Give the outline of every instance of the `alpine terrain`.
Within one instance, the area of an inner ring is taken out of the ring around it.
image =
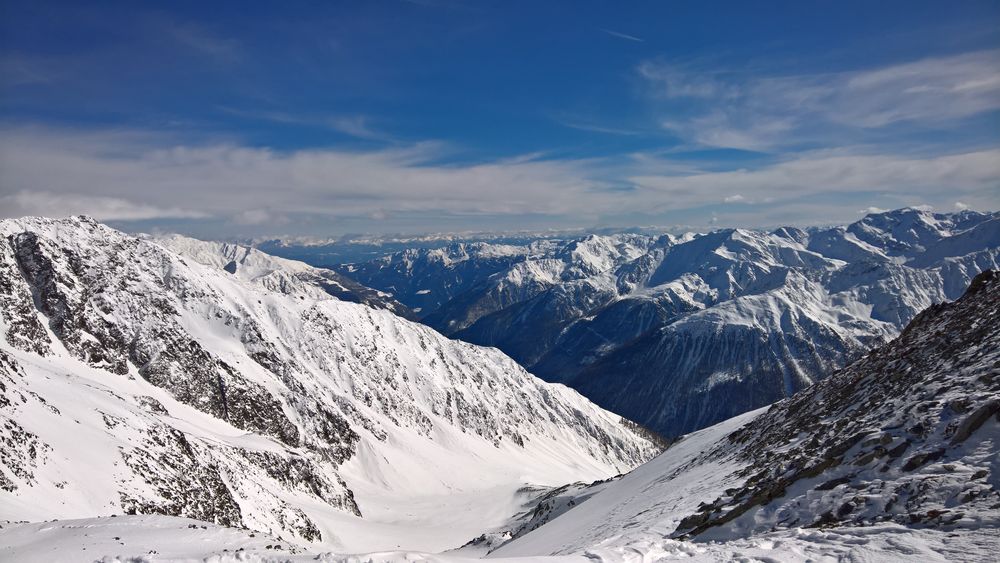
[[[496,516],[495,525],[457,549],[442,553],[387,549],[352,556],[276,529],[284,538],[176,517],[138,513],[171,511],[150,504],[127,516],[6,524],[0,531],[0,555],[23,561],[74,561],[84,549],[105,561],[201,560],[206,561],[406,561],[467,562],[483,557],[513,563],[620,561],[989,561],[1000,546],[1000,275],[989,270],[976,276],[958,301],[934,305],[917,315],[897,337],[789,398],[676,439],[662,454],[622,476],[549,488],[515,511],[501,496],[477,494],[469,515],[481,523]],[[72,486],[98,457],[119,451],[124,463],[108,467],[116,476],[136,471],[129,460],[158,448],[168,457],[157,463],[146,456],[143,471],[153,479],[131,477],[127,495],[159,487],[160,501],[189,500],[195,489],[169,488],[178,478],[166,460],[179,460],[200,487],[212,486],[212,468],[219,470],[216,495],[248,476],[270,493],[316,511],[320,502],[304,502],[319,477],[306,471],[284,481],[282,471],[305,467],[289,460],[310,456],[306,446],[295,451],[259,435],[227,433],[219,420],[196,416],[159,389],[164,407],[184,418],[163,414],[143,428],[136,421],[152,420],[146,399],[135,403],[102,385],[99,378],[120,377],[99,369],[77,375],[43,368],[45,360],[24,361],[28,353],[5,352],[5,411],[24,409],[23,425],[7,419],[5,449],[19,454],[6,467],[23,487],[64,489],[69,495],[39,497],[79,506],[102,491]],[[20,498],[7,492],[4,505],[24,512],[68,514],[71,508]],[[72,417],[76,440],[62,439],[55,430],[39,436],[42,418]],[[420,541],[404,528],[375,522],[374,529],[407,546]],[[236,486],[231,493],[239,509],[266,504],[267,492],[249,498]],[[264,447],[278,461],[267,478],[250,452]],[[427,508],[403,493],[396,501],[396,515]],[[320,521],[338,530],[365,530],[328,517]],[[113,404],[124,422],[99,425]],[[129,449],[123,442],[149,435],[144,446]],[[200,510],[219,505],[219,498],[199,499]],[[358,475],[339,465],[347,484]],[[77,476],[63,459],[78,461]],[[241,456],[239,473],[228,456]],[[182,442],[177,454],[168,435]],[[156,423],[170,428],[157,435]],[[432,517],[448,519],[439,508]]]
[[[473,343],[498,347],[539,377],[573,387],[598,404],[671,437],[690,432],[787,397],[898,334],[923,308],[959,297],[976,273],[1000,266],[1000,214],[968,211],[945,214],[907,208],[869,215],[845,227],[799,229],[790,226],[770,231],[731,229],[682,236],[637,234],[595,235],[569,240],[538,240],[527,245],[457,244],[441,249],[407,250],[363,263],[342,265],[339,271],[367,285],[389,293],[421,315],[421,321],[443,333]]]
[[[0,0],[0,563],[797,563],[994,562],[1000,560],[1000,32],[1000,0],[788,3],[763,9],[758,3],[403,0],[364,2],[97,2]]]
[[[662,455],[619,480],[601,485],[586,501],[556,519],[494,551],[495,556],[586,552],[591,559],[628,558],[629,553],[686,555],[704,553],[721,560],[726,550],[748,548],[765,552],[780,546],[805,550],[800,557],[823,555],[831,559],[860,560],[866,551],[885,551],[867,560],[908,557],[924,560],[989,560],[1000,541],[1000,275],[991,270],[978,276],[958,302],[932,306],[913,319],[899,337],[795,396],[680,439]],[[683,540],[726,540],[725,548]]]
[[[269,535],[286,546],[318,544],[341,551],[385,549],[399,545],[433,551],[455,547],[485,531],[555,485],[610,477],[628,471],[662,450],[662,441],[633,423],[596,407],[573,390],[536,379],[499,351],[447,339],[431,329],[396,316],[399,306],[382,294],[343,282],[339,276],[245,248],[172,237],[157,239],[132,237],[82,216],[60,220],[33,218],[0,221],[0,518],[11,522],[153,514],[188,518]]]

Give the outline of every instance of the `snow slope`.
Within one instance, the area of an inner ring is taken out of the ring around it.
[[[5,455],[0,463],[0,518],[23,520],[159,513],[266,531],[285,542],[316,543],[351,551],[401,547],[429,550],[453,548],[504,520],[526,500],[523,486],[547,487],[617,475],[652,457],[660,448],[637,427],[595,406],[571,389],[538,381],[501,352],[454,341],[386,311],[335,299],[304,265],[271,262],[253,252],[174,238],[165,243],[126,235],[84,217],[59,220],[32,218],[0,221],[0,442]],[[236,260],[235,275],[224,267]]]
[[[198,240],[178,235],[155,237],[151,240],[179,254],[203,264],[220,268],[245,281],[254,282],[269,289],[285,293],[293,292],[300,282],[318,286],[331,295],[341,300],[365,304],[375,308],[388,310],[406,318],[414,318],[414,313],[386,293],[363,286],[353,280],[328,269],[316,268],[304,263],[269,255],[251,247],[236,244]]]
[[[29,563],[76,563],[80,561],[99,561],[103,563],[292,563],[317,561],[329,563],[385,563],[390,562],[469,563],[483,560],[459,555],[396,551],[348,555],[307,548],[296,548],[268,536],[180,518],[155,515],[56,521],[43,523],[0,525],[0,559]],[[931,563],[993,561],[1000,546],[1000,534],[989,528],[965,530],[961,533],[888,524],[865,527],[850,527],[815,530],[796,529],[723,542],[694,542],[661,538],[655,548],[646,551],[636,548],[611,557],[591,552],[581,555],[497,558],[491,559],[502,563],[584,563],[598,561],[641,563],[676,560],[691,563],[711,563],[737,561],[852,563],[915,561]]]
[[[756,410],[686,436],[658,457],[634,470],[567,513],[536,530],[496,550],[490,557],[541,555],[563,555],[583,552],[600,553],[601,557],[613,559],[639,547],[639,543],[652,550],[653,538],[669,538],[683,517],[695,511],[700,503],[732,484],[730,475],[740,467],[737,461],[725,460],[693,465],[692,461],[764,411]],[[612,544],[603,552],[595,548],[608,542]],[[628,537],[623,534],[624,530],[630,530]]]
[[[14,523],[0,524],[0,560],[21,563],[79,563],[83,561],[100,561],[137,563],[171,561],[201,562],[207,559],[237,561],[285,560],[305,550],[264,534],[223,527],[192,519],[157,515],[143,515],[63,520],[34,523]]]

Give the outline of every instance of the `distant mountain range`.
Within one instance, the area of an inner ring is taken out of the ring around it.
[[[573,387],[598,404],[669,436],[684,434],[787,397],[894,336],[923,308],[958,297],[975,275],[1000,263],[1000,214],[968,211],[945,214],[909,208],[869,215],[849,226],[802,229],[787,227],[768,232],[735,228],[676,236],[633,233],[585,236],[568,240],[543,238],[518,244],[456,243],[440,248],[407,249],[369,261],[339,266],[338,272],[388,294],[411,309],[426,324],[447,335],[476,344],[498,347],[541,378]]]

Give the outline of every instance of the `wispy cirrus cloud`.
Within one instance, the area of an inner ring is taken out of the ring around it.
[[[330,128],[340,132],[360,139],[375,140],[390,140],[391,136],[373,128],[368,117],[361,115],[355,115],[353,116],[340,116],[330,117],[323,120]]]
[[[364,115],[304,115],[272,110],[252,110],[242,109],[226,106],[218,107],[222,112],[251,120],[328,129],[359,139],[378,141],[393,141],[393,136],[373,127],[370,118]]]
[[[634,136],[646,134],[648,132],[622,127],[610,126],[584,121],[578,121],[570,119],[561,119],[557,118],[556,121],[566,127],[583,131],[597,132],[611,135]]]
[[[635,36],[620,32],[608,29],[602,28],[600,31],[610,36],[635,42],[644,42],[644,39]]]
[[[870,69],[843,72],[781,76],[673,64],[664,60],[645,61],[636,68],[647,88],[647,94],[663,108],[662,126],[690,142],[703,145],[758,150],[769,150],[802,142],[821,143],[832,139],[843,144],[858,141],[858,134],[891,126],[918,127],[936,127],[986,112],[1000,110],[1000,50],[989,50],[919,60]]]
[[[67,68],[56,65],[51,58],[39,55],[19,53],[5,53],[0,56],[0,85],[7,88],[29,85],[45,84],[54,81],[67,74]]]
[[[223,62],[234,62],[242,58],[244,50],[240,42],[235,39],[215,34],[203,26],[192,22],[177,22],[167,20],[160,22],[162,31],[166,37],[170,38],[177,44],[200,55],[205,55]]]

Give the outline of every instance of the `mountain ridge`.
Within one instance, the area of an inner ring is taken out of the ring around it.
[[[492,268],[469,280],[476,257],[449,248],[396,254],[361,264],[344,265],[339,270],[367,285],[390,291],[400,300],[420,299],[423,322],[452,337],[500,348],[538,376],[574,387],[599,404],[669,436],[688,432],[791,395],[832,369],[842,367],[872,347],[895,336],[915,314],[934,303],[957,298],[978,272],[1000,266],[1000,214],[968,211],[946,214],[908,208],[870,215],[846,227],[781,228],[769,232],[729,228],[703,234],[649,236],[640,234],[592,235],[569,241],[546,240],[506,250],[510,266]],[[423,259],[447,254],[451,261]],[[729,391],[718,390],[717,382],[728,382]],[[435,298],[441,287],[455,288]],[[406,271],[422,272],[409,278]]]
[[[516,502],[524,485],[549,486],[619,474],[650,457],[661,448],[634,426],[598,408],[571,389],[538,381],[501,352],[447,339],[427,327],[401,319],[390,311],[335,299],[305,264],[291,272],[262,254],[257,273],[246,260],[234,273],[226,269],[233,249],[174,237],[167,244],[118,232],[85,217],[56,220],[33,218],[0,221],[0,383],[0,436],[9,455],[0,463],[2,518],[80,517],[116,513],[164,513],[264,531],[283,539],[357,549],[377,547],[387,533],[403,533],[384,514],[387,499],[429,504],[434,495],[460,502],[471,494],[493,494],[499,504]],[[414,526],[410,533],[427,549],[445,549],[482,530],[477,522],[460,516],[472,507],[459,504],[452,521]]]

